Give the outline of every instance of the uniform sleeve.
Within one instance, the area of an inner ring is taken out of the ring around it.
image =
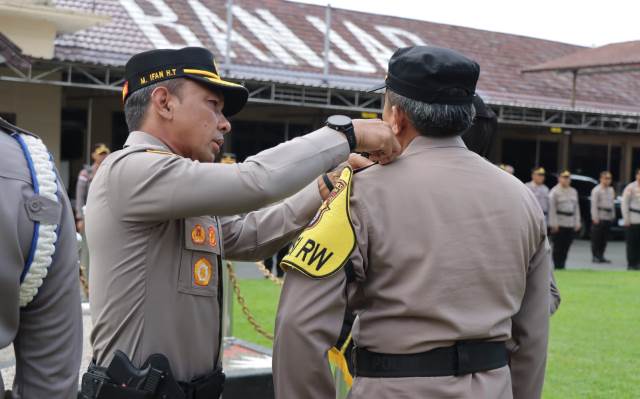
[[[273,374],[276,399],[287,399],[309,398],[318,399],[334,399],[336,395],[334,379],[330,369],[327,352],[335,345],[339,337],[348,303],[349,292],[353,292],[357,283],[347,283],[346,273],[341,271],[325,279],[312,279],[296,271],[288,271],[286,275],[276,320],[273,366]],[[352,267],[358,281],[364,278],[364,271],[358,265],[363,265],[365,260],[361,254],[365,252],[367,236],[365,232],[365,227],[354,201],[352,199],[351,212],[352,220],[357,239],[357,247],[350,259],[358,263]]]
[[[561,301],[561,297],[560,292],[557,286],[553,272],[550,268],[551,277],[550,288],[550,314],[552,315],[556,312],[560,305]]]
[[[169,220],[201,215],[230,216],[259,209],[296,193],[322,173],[334,167],[347,159],[349,152],[347,141],[341,133],[324,127],[317,131],[282,144],[251,157],[239,164],[220,164],[195,162],[181,157],[147,152],[134,153],[114,161],[107,173],[107,186],[122,188],[109,190],[109,205],[116,218],[132,222]]]
[[[548,213],[549,221],[549,226],[552,227],[556,227],[558,226],[558,222],[557,207],[555,196],[555,191],[553,190],[552,189],[549,195],[549,215]]]
[[[82,345],[82,317],[80,291],[78,280],[78,263],[76,235],[72,209],[65,193],[62,194],[63,208],[55,254],[47,275],[34,300],[21,310],[19,331],[14,344],[16,359],[16,380],[18,384],[13,386],[21,398],[40,398],[57,399],[77,397],[78,387],[78,375],[81,363]]]
[[[512,354],[510,363],[512,379],[513,399],[536,399],[541,397],[545,373],[550,311],[551,258],[548,240],[544,237],[530,262],[527,275],[526,288],[519,312],[512,319],[512,336],[519,349]]]
[[[270,256],[292,240],[308,223],[320,206],[322,202],[317,183],[314,181],[303,190],[279,204],[257,211],[252,212],[244,216],[221,217],[222,235],[224,242],[224,250],[225,258],[232,260],[247,260],[254,261],[264,259]]]
[[[86,171],[83,169],[78,176],[76,187],[75,215],[76,219],[84,219],[82,207],[83,208],[86,202],[88,187],[88,177]]]
[[[624,190],[622,195],[621,210],[625,225],[626,224],[630,224],[630,212],[629,207],[630,209],[631,190],[631,186],[629,184]]]
[[[591,192],[590,201],[590,209],[591,219],[594,220],[598,220],[599,218],[598,208],[599,198],[599,186],[595,186],[592,190]]]

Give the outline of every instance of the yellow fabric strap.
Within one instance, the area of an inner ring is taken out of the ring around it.
[[[209,71],[197,69],[183,69],[184,74],[189,74],[202,75],[208,80],[214,83],[226,86],[233,87],[242,87],[241,85],[221,79],[219,75]]]
[[[341,175],[330,195],[324,202],[308,226],[300,235],[292,247],[288,255],[282,260],[281,265],[293,268],[312,278],[319,279],[328,277],[339,271],[347,262],[356,245],[356,238],[350,215],[350,197],[353,172],[351,168],[347,167],[342,170]]]
[[[151,153],[165,155],[178,156],[178,155],[168,151],[147,149],[149,150],[146,150],[147,153]]]
[[[349,371],[346,359],[343,353],[334,347],[328,351],[328,359],[331,365],[335,367],[341,373],[344,383],[350,388],[353,383],[353,377]]]

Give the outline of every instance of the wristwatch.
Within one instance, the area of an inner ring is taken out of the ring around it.
[[[328,118],[326,122],[326,126],[330,128],[340,132],[344,134],[348,142],[350,148],[350,152],[354,152],[357,145],[357,142],[355,133],[351,118],[344,115],[333,115]]]

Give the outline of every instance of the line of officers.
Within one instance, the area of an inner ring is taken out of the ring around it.
[[[547,218],[553,245],[553,261],[556,269],[564,269],[568,252],[576,233],[582,229],[582,220],[577,189],[571,187],[571,173],[567,170],[560,173],[557,185],[550,190],[544,183],[546,175],[545,168],[539,167],[533,169],[530,181],[525,184],[534,194]],[[611,263],[604,255],[612,226],[616,221],[616,213],[615,204],[616,194],[612,184],[612,174],[608,171],[602,171],[599,177],[599,184],[592,189],[590,196],[591,240],[592,263]],[[635,180],[627,185],[622,192],[621,212],[626,233],[626,246],[628,270],[640,270],[640,168],[636,170]]]

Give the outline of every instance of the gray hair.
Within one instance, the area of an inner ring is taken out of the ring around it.
[[[456,105],[442,104],[431,104],[415,100],[405,97],[387,89],[387,100],[392,106],[396,106],[401,109],[405,113],[412,124],[421,135],[435,137],[443,137],[454,136],[460,134],[472,126],[475,115],[475,107],[471,104]]]
[[[178,79],[171,79],[156,83],[137,90],[129,95],[124,106],[124,112],[127,125],[130,131],[134,131],[139,129],[143,122],[151,99],[151,95],[155,88],[160,87],[166,87],[169,92],[173,94],[179,95],[179,91],[185,80],[179,77]]]

